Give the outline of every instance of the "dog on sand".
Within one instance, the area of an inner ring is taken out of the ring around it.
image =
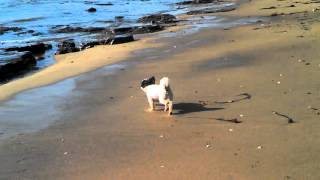
[[[157,101],[162,104],[164,105],[164,112],[168,111],[168,115],[172,115],[173,107],[173,95],[172,90],[169,84],[169,79],[168,77],[164,77],[161,79],[159,84],[155,84],[155,77],[152,76],[152,77],[145,79],[144,78],[141,82],[141,88],[145,93],[146,94],[149,105],[149,111],[153,111],[155,109],[154,102]]]

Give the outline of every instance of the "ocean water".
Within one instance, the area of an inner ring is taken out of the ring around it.
[[[22,30],[16,32],[10,31],[0,35],[0,61],[4,61],[14,54],[2,51],[4,48],[16,46],[23,46],[27,44],[33,44],[39,42],[46,42],[51,44],[63,39],[76,38],[86,38],[89,34],[79,33],[67,33],[63,34],[59,33],[56,34],[50,31],[53,27],[67,25],[74,27],[108,27],[129,26],[135,24],[137,19],[145,15],[160,12],[164,13],[177,14],[175,3],[182,1],[180,0],[84,0],[0,0],[0,27],[15,27],[22,28]],[[53,52],[50,52],[51,56],[49,56],[43,60],[38,62],[38,67],[44,67],[55,62],[52,57]],[[86,10],[92,7],[97,9],[95,13],[90,13]],[[117,16],[124,16],[123,20],[120,22],[115,20]]]

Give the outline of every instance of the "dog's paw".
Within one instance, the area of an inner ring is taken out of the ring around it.
[[[151,112],[155,109],[150,108],[149,109],[148,107],[147,112]]]

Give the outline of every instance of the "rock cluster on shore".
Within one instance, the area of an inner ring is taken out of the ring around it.
[[[97,39],[92,39],[88,42],[84,42],[76,43],[74,39],[70,39],[62,40],[57,46],[56,54],[63,54],[80,51],[86,49],[91,48],[97,45],[111,45],[131,42],[134,41],[134,34],[152,33],[163,30],[167,26],[171,26],[178,22],[175,16],[168,14],[151,14],[153,15],[148,15],[141,18],[137,21],[140,25],[124,27],[109,28],[105,27],[83,27],[61,26],[59,25],[52,28],[51,32],[56,34],[61,33],[84,33],[97,34]],[[7,60],[2,60],[0,64],[0,83],[6,82],[15,77],[29,71],[35,67],[39,55],[42,56],[47,50],[52,48],[52,45],[40,42],[40,43],[19,47],[17,46],[4,49],[4,52],[16,52],[16,56],[5,59]],[[11,31],[17,32],[22,30],[22,28],[14,27],[0,27],[0,34],[2,34]],[[88,9],[89,12],[94,12],[95,9]]]
[[[48,44],[40,43],[39,44],[35,44],[26,46],[18,47],[13,47],[4,49],[4,51],[9,52],[19,52],[14,56],[7,60],[2,62],[1,60],[0,64],[0,83],[6,82],[7,81],[32,69],[35,67],[38,58],[42,56],[46,51],[52,48],[52,45]]]
[[[86,49],[91,48],[97,45],[111,45],[125,43],[134,41],[134,34],[140,34],[157,32],[163,30],[167,26],[171,26],[178,22],[175,16],[168,14],[151,14],[153,15],[148,15],[138,19],[138,23],[142,23],[143,24],[138,26],[120,27],[113,28],[93,27],[88,28],[65,26],[58,26],[52,29],[53,32],[58,33],[72,33],[79,32],[96,33],[100,33],[103,38],[98,38],[95,40],[91,40],[90,42],[82,43],[77,47],[76,43],[72,40],[69,39],[62,42],[58,45],[58,49],[56,54],[63,54],[67,53],[80,51]]]

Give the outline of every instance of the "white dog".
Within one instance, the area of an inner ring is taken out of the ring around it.
[[[155,79],[154,77],[150,77],[152,78],[142,80],[141,84],[141,88],[146,94],[150,108],[149,110],[152,111],[154,110],[154,102],[156,99],[160,103],[164,105],[164,111],[167,111],[169,107],[168,115],[172,115],[173,105],[173,94],[171,89],[169,85],[169,79],[168,77],[164,77],[160,80],[160,84],[159,85],[155,84]]]

